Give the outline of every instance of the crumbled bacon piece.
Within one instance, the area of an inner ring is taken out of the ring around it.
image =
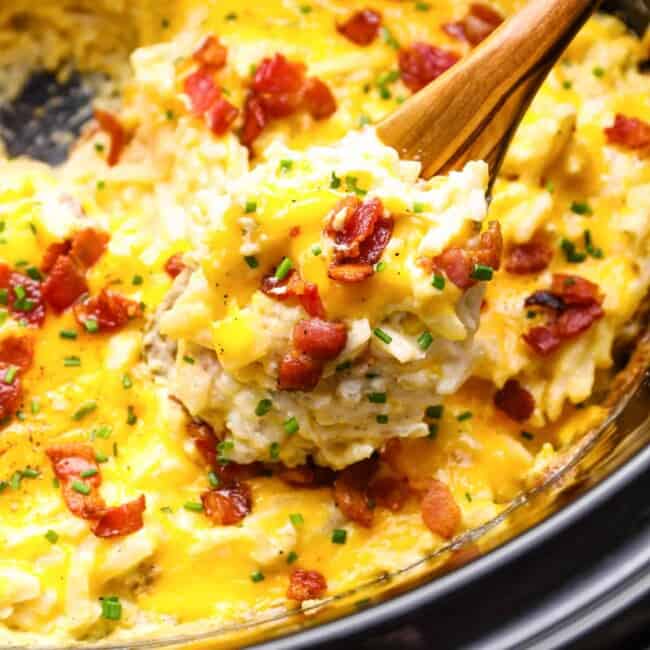
[[[287,593],[287,598],[291,600],[302,602],[308,600],[322,598],[327,590],[327,583],[325,578],[320,572],[311,570],[295,569],[290,576],[290,581]]]
[[[318,466],[311,463],[294,467],[287,467],[282,465],[278,473],[278,478],[290,485],[301,487],[317,487],[332,484],[335,478],[334,472],[328,468]]]
[[[327,228],[327,233],[335,242],[335,257],[328,269],[329,278],[346,283],[361,282],[373,274],[373,265],[379,261],[392,235],[394,223],[392,217],[386,216],[380,199],[374,198],[362,203],[358,198],[349,196],[341,200],[333,210]]]
[[[212,72],[209,67],[204,66],[199,68],[184,79],[184,92],[189,98],[192,112],[197,116],[202,116],[221,96],[221,91],[214,81]]]
[[[476,284],[477,280],[472,277],[474,269],[477,264],[488,266],[494,270],[499,270],[502,251],[502,239],[499,222],[490,222],[486,231],[469,242],[464,248],[452,247],[445,250],[433,260],[434,266],[444,272],[451,282],[462,289],[467,289]]]
[[[7,289],[8,293],[8,304],[9,310],[15,318],[33,326],[39,327],[43,324],[46,313],[45,306],[39,282],[19,273],[13,272],[7,265],[0,263],[0,288]]]
[[[377,462],[373,459],[368,459],[349,466],[340,472],[334,484],[334,498],[337,506],[348,519],[357,523],[364,527],[371,527],[374,516],[373,504],[368,493],[369,485],[377,470]]]
[[[11,417],[18,409],[20,405],[22,397],[22,386],[20,378],[17,374],[10,383],[5,380],[6,373],[12,368],[11,364],[0,362],[0,420]]]
[[[124,536],[137,532],[143,527],[143,514],[146,508],[146,500],[144,495],[141,495],[134,500],[118,506],[107,508],[96,522],[91,525],[91,529],[95,536],[102,538],[108,538]]]
[[[447,485],[439,480],[434,479],[429,482],[428,487],[422,499],[421,506],[422,517],[425,524],[433,533],[450,540],[459,529],[461,524],[461,511]]]
[[[47,304],[57,312],[61,312],[73,305],[80,297],[88,292],[88,287],[83,271],[72,259],[69,255],[60,255],[42,286],[42,294]]]
[[[552,248],[542,241],[534,241],[512,247],[509,252],[504,266],[509,273],[518,274],[530,274],[539,272],[546,269],[550,263],[553,256],[553,252]]]
[[[531,393],[527,390],[515,379],[509,379],[500,390],[497,391],[494,396],[494,403],[496,407],[505,413],[511,418],[517,421],[525,421],[533,414],[535,407],[535,401]]]
[[[393,512],[398,512],[403,507],[407,500],[409,495],[409,489],[407,481],[393,477],[387,476],[373,480],[369,487],[369,496],[377,505],[385,508]]]
[[[209,107],[205,113],[206,124],[215,135],[223,135],[227,132],[234,122],[239,114],[239,110],[224,98],[220,97],[213,105]]]
[[[233,525],[238,523],[246,517],[252,510],[252,497],[250,489],[248,485],[244,483],[233,483],[233,484],[208,491],[201,494],[201,499],[206,515],[215,523],[222,525]]]
[[[642,120],[625,116],[621,114],[617,114],[613,125],[604,129],[609,144],[618,145],[631,149],[644,149],[650,146],[650,124]]]
[[[307,80],[304,91],[303,101],[306,109],[315,120],[321,120],[329,117],[336,112],[337,107],[336,100],[331,90],[328,85],[318,78],[314,77]]]
[[[334,359],[341,353],[347,342],[347,329],[343,323],[333,322],[316,318],[308,320],[301,320],[295,326],[293,332],[293,342],[297,350],[318,361],[328,361]]]
[[[58,258],[63,255],[68,255],[72,246],[72,241],[67,239],[60,242],[55,242],[49,245],[45,251],[41,265],[41,270],[45,273],[49,273],[52,269]]]
[[[11,335],[4,338],[0,341],[0,363],[2,363],[17,367],[24,371],[28,369],[31,365],[33,360],[34,346],[34,341],[32,337],[25,335]]]
[[[119,160],[128,139],[127,133],[120,121],[110,112],[96,108],[94,111],[94,117],[99,125],[100,129],[108,134],[110,138],[110,145],[107,160],[108,166],[114,166]]]
[[[227,49],[215,35],[208,35],[202,42],[197,49],[193,52],[192,57],[195,61],[201,64],[213,67],[215,69],[219,69],[225,66],[227,59]]]
[[[460,40],[468,42],[472,45],[476,46],[491,34],[503,21],[503,17],[497,12],[490,7],[482,4],[473,3],[468,13],[461,21],[450,23],[443,25],[443,30],[451,36]]]
[[[326,313],[316,284],[302,280],[296,270],[292,270],[284,279],[278,280],[274,275],[266,276],[262,281],[261,291],[268,296],[281,301],[292,298],[296,298],[307,313],[314,318],[325,318]]]
[[[92,227],[81,230],[74,234],[71,244],[71,257],[82,266],[87,269],[92,267],[101,257],[105,251],[108,243],[110,239],[110,235],[104,231]]]
[[[314,389],[318,383],[321,377],[323,368],[322,363],[313,359],[307,355],[292,352],[286,354],[283,358],[280,365],[278,376],[278,389],[283,390],[309,391]]]
[[[115,331],[126,325],[129,321],[142,316],[142,307],[136,302],[114,292],[103,289],[98,295],[90,297],[74,306],[75,317],[80,324],[85,326],[89,320],[95,320],[101,331]]]
[[[442,74],[459,60],[460,56],[455,53],[421,42],[415,42],[410,47],[399,50],[398,61],[402,79],[405,85],[413,92],[417,92]]]
[[[244,122],[240,136],[241,141],[243,145],[250,148],[252,144],[262,132],[269,121],[260,100],[255,94],[249,93],[246,99],[244,107]]]
[[[365,9],[356,12],[343,23],[337,25],[337,31],[354,43],[361,46],[366,46],[372,43],[378,35],[382,20],[381,14],[374,10],[370,9]]]
[[[587,330],[595,322],[604,316],[602,306],[603,298],[597,285],[579,276],[560,274],[554,274],[550,291],[537,291],[526,299],[525,306],[537,305],[551,309],[551,319],[545,325],[534,327],[523,335],[524,340],[540,355],[546,355],[556,350],[564,340],[572,338]]]
[[[172,278],[176,278],[186,267],[183,261],[183,253],[176,253],[169,258],[164,265],[164,269],[168,275]]]

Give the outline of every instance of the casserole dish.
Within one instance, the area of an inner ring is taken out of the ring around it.
[[[328,618],[336,618],[357,610],[363,610],[348,619],[350,627],[370,623],[374,616],[383,616],[387,613],[384,605],[373,606],[375,602],[390,598],[394,613],[398,614],[422,599],[441,597],[453,587],[490,569],[490,561],[499,562],[498,553],[478,560],[448,577],[436,578],[441,574],[478,554],[483,555],[545,518],[557,508],[597,483],[635,453],[645,441],[647,430],[643,410],[647,397],[639,387],[647,365],[647,351],[642,326],[633,360],[617,380],[606,386],[601,397],[608,406],[606,417],[583,434],[575,444],[567,446],[537,484],[530,490],[517,496],[498,516],[479,527],[469,530],[413,565],[401,567],[394,572],[380,575],[369,583],[343,593],[335,593],[313,606],[304,606],[300,612],[274,615],[234,628],[214,630],[190,625],[176,637],[129,639],[129,646],[135,647],[140,643],[146,647],[205,642],[211,645],[251,643],[256,639],[298,628],[324,623]],[[515,542],[522,550],[530,543],[525,536]],[[295,638],[295,643],[300,644],[312,638],[307,631],[305,639]],[[635,405],[641,405],[641,416],[635,415]],[[93,644],[112,648],[109,642],[100,642]],[[403,597],[397,595],[404,590],[413,590]],[[322,627],[324,634],[333,628]],[[500,525],[507,519],[508,526]]]

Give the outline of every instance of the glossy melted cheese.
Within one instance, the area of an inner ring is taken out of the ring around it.
[[[425,528],[415,499],[396,515],[379,509],[372,530],[347,522],[334,505],[330,489],[297,490],[272,477],[252,480],[255,510],[239,527],[216,527],[203,515],[183,508],[208,487],[206,469],[187,438],[182,414],[141,362],[144,322],[135,322],[115,336],[83,333],[70,314],[48,315],[44,328],[31,332],[36,340],[35,366],[24,376],[24,404],[0,436],[0,523],[0,642],[53,643],[107,637],[119,640],[177,633],[179,625],[209,619],[215,627],[284,611],[289,571],[295,566],[318,569],[326,576],[330,595],[417,560],[443,541]],[[278,50],[304,63],[334,89],[339,109],[331,119],[314,123],[299,115],[275,124],[255,145],[261,154],[276,140],[296,149],[334,142],[362,123],[378,120],[409,94],[399,80],[390,85],[390,99],[382,98],[376,81],[396,66],[396,51],[382,38],[364,50],[335,33],[334,24],[367,2],[268,0],[261,2],[62,2],[8,2],[0,10],[0,66],[16,88],[30,65],[56,66],[75,55],[85,68],[107,70],[125,82],[122,117],[136,134],[120,165],[110,168],[104,162],[107,140],[99,133],[80,144],[67,165],[57,170],[23,161],[0,161],[0,260],[12,265],[38,265],[47,245],[66,236],[75,225],[75,203],[112,234],[109,248],[89,277],[92,293],[108,285],[143,303],[150,318],[172,284],[162,267],[172,253],[193,250],[223,190],[248,169],[247,157],[234,136],[215,139],[198,120],[188,116],[179,87],[186,60],[205,33],[217,33],[229,49],[229,63],[222,80],[234,103],[241,105],[251,64]],[[521,300],[551,277],[518,277],[500,271],[489,286],[476,343],[475,376],[459,392],[446,398],[437,436],[405,443],[400,458],[416,475],[437,477],[447,483],[462,511],[463,529],[478,526],[496,515],[526,484],[530,474],[597,419],[599,408],[572,409],[591,394],[596,369],[609,366],[612,341],[633,315],[646,292],[649,280],[650,162],[638,154],[605,145],[602,130],[618,111],[650,121],[650,83],[634,66],[648,55],[648,42],[635,39],[613,18],[596,17],[587,25],[549,79],[521,126],[496,187],[489,218],[499,218],[508,244],[527,241],[537,229],[578,242],[587,228],[603,255],[580,264],[579,273],[598,283],[606,296],[606,317],[550,362],[540,362],[521,343],[520,334],[531,325],[522,315]],[[102,466],[102,493],[110,505],[146,494],[145,528],[117,541],[97,539],[66,508],[43,450],[54,441],[86,441],[109,459]],[[421,2],[373,1],[396,42],[429,41],[464,53],[467,47],[442,33],[440,24],[465,15],[469,2]],[[537,409],[528,431],[493,409],[491,395],[508,377],[517,377],[535,394]],[[312,244],[320,215],[334,201],[327,190],[302,194],[290,217],[307,225],[292,246],[297,257]],[[360,307],[357,299],[330,289],[315,265],[304,271],[323,285],[329,306],[343,316]],[[230,226],[210,242],[219,255],[240,254],[241,234]],[[259,201],[271,238],[276,210],[287,206],[286,196],[270,194]],[[119,595],[124,610],[118,623],[101,618],[100,596]],[[233,342],[233,358],[248,351],[249,343],[240,329],[215,335]],[[401,292],[397,276],[373,279],[380,290]],[[333,528],[347,529],[347,544],[334,546],[330,540]],[[551,270],[577,271],[557,251]],[[578,215],[569,208],[574,201],[589,202],[593,215]],[[244,303],[252,289],[244,280],[232,286]],[[523,3],[505,1],[492,4],[505,15]],[[27,14],[26,31],[18,33],[12,15]],[[0,328],[2,338],[19,326],[8,318]],[[141,45],[131,54],[132,76],[125,66],[126,49]],[[65,329],[77,329],[76,340],[60,338]],[[305,524],[294,526],[288,517],[300,512]],[[35,479],[19,474],[27,467],[39,471]],[[228,314],[215,304],[211,320]],[[266,579],[253,583],[251,573],[260,570]],[[66,365],[65,358],[75,356],[80,365]],[[292,552],[299,557],[293,566],[286,562]]]

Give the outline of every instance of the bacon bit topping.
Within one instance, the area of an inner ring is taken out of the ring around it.
[[[317,571],[311,571],[300,569],[295,569],[290,576],[290,581],[287,593],[287,598],[291,600],[302,602],[308,600],[322,598],[327,590],[327,582],[323,575]]]
[[[337,25],[337,31],[349,40],[354,43],[361,46],[366,46],[372,43],[378,35],[382,20],[381,14],[374,10],[370,9],[364,9],[355,13],[342,24]]]
[[[408,498],[409,494],[409,489],[407,481],[392,477],[385,477],[376,479],[372,482],[369,488],[369,496],[377,505],[385,508],[393,512],[397,512],[402,509]]]
[[[447,485],[438,480],[432,479],[422,499],[421,506],[422,517],[425,524],[433,533],[447,539],[451,539],[461,526],[461,512]]]
[[[526,298],[525,306],[537,305],[549,308],[552,312],[550,318],[546,325],[532,328],[522,337],[539,355],[546,355],[556,350],[564,340],[572,338],[589,329],[592,324],[604,316],[602,306],[603,298],[597,285],[579,276],[560,274],[554,274],[550,291],[539,291]]]
[[[18,409],[20,405],[22,397],[22,385],[19,375],[16,375],[9,384],[5,379],[6,375],[11,369],[13,365],[0,362],[0,420],[11,417]]]
[[[68,255],[72,246],[72,240],[65,240],[61,242],[56,242],[49,245],[44,254],[41,266],[41,270],[45,273],[49,273],[51,271],[59,257],[63,255]]]
[[[221,97],[221,91],[214,81],[212,72],[209,67],[204,66],[199,68],[194,72],[187,76],[184,81],[184,93],[189,97],[192,112],[197,116],[201,116]]]
[[[69,255],[61,255],[57,260],[49,275],[43,284],[42,291],[43,297],[49,306],[59,313],[73,305],[80,297],[88,292],[88,287],[84,274],[78,265],[74,263]]]
[[[317,361],[306,355],[292,352],[285,355],[282,360],[280,365],[278,377],[278,386],[280,390],[310,391],[314,389],[318,383],[322,374],[323,367],[321,362]]]
[[[348,519],[357,523],[364,527],[371,527],[374,516],[373,504],[368,493],[369,485],[377,470],[377,462],[373,459],[368,459],[349,466],[340,472],[334,484],[334,498],[337,506]]]
[[[143,526],[142,515],[146,506],[144,494],[134,501],[115,507],[107,508],[98,490],[102,481],[100,468],[96,461],[93,448],[89,445],[81,443],[66,443],[47,448],[46,453],[52,463],[55,476],[61,481],[63,497],[69,510],[76,516],[93,521],[91,528],[94,534],[99,537],[110,537],[127,535],[137,531]],[[78,489],[82,484],[86,491]]]
[[[459,60],[460,56],[455,53],[421,42],[415,42],[410,47],[400,50],[398,60],[401,77],[405,85],[413,92],[417,92],[442,74]]]
[[[13,272],[7,265],[0,263],[0,288],[8,290],[8,306],[11,313],[15,318],[33,326],[40,327],[43,323],[46,315],[45,304],[41,291],[41,286],[39,282],[19,273]]]
[[[104,253],[111,236],[104,231],[93,228],[87,228],[77,232],[73,237],[71,244],[71,257],[82,266],[87,269],[92,267],[101,257]]]
[[[229,129],[236,119],[239,114],[239,110],[224,98],[220,97],[205,113],[206,124],[215,135],[224,135]]]
[[[307,110],[313,118],[319,120],[329,117],[336,109],[336,101],[329,87],[317,78],[307,78],[305,65],[298,62],[290,62],[281,53],[277,53],[271,58],[264,58],[258,66],[251,84],[251,90],[246,100],[244,110],[244,123],[241,135],[241,142],[249,148],[271,119],[286,117],[300,110]]]
[[[219,69],[225,66],[227,59],[227,48],[219,41],[218,37],[212,35],[208,35],[194,52],[192,58],[197,62],[201,64],[213,67],[215,69]]]
[[[326,321],[316,318],[308,320],[301,320],[295,326],[293,332],[293,342],[297,350],[318,361],[328,361],[336,358],[345,347],[347,340],[347,331],[345,325],[341,323]]]
[[[250,489],[248,485],[244,483],[233,483],[231,485],[208,491],[201,494],[201,499],[206,514],[214,523],[222,525],[233,525],[238,523],[246,517],[252,510],[252,497]]]
[[[505,269],[509,272],[515,274],[530,274],[539,272],[546,269],[550,263],[553,256],[553,249],[545,243],[540,241],[534,241],[512,247],[509,252],[505,264]]]
[[[297,298],[305,311],[311,316],[315,318],[325,318],[326,313],[316,284],[309,282],[303,281],[296,270],[292,270],[286,277],[280,280],[273,275],[266,276],[262,281],[261,291],[273,299],[283,301],[290,298]]]
[[[609,144],[622,146],[631,149],[643,149],[650,146],[650,124],[640,119],[627,117],[617,113],[614,124],[610,127],[605,128],[605,132]]]
[[[281,480],[290,485],[301,487],[317,487],[332,484],[335,478],[334,472],[328,468],[318,466],[311,463],[309,464],[292,467],[281,466],[278,476]]]
[[[0,341],[0,363],[18,367],[23,371],[28,369],[31,365],[33,360],[34,340],[29,336],[20,336],[12,335],[6,337]]]
[[[85,326],[88,320],[93,320],[98,324],[100,331],[115,331],[126,325],[129,321],[142,316],[142,308],[138,303],[114,292],[104,289],[96,296],[90,297],[74,306],[75,317],[80,324]]]
[[[123,150],[127,143],[128,138],[125,130],[121,123],[112,113],[96,108],[94,111],[94,117],[99,125],[100,129],[108,134],[110,138],[110,145],[107,160],[108,166],[114,166],[119,160]]]
[[[517,421],[525,421],[531,416],[535,408],[535,400],[529,391],[522,387],[518,381],[514,379],[509,379],[500,390],[497,391],[494,396],[494,403],[496,407],[505,413],[511,418]]]
[[[490,7],[482,4],[473,3],[470,7],[468,14],[460,21],[443,25],[443,30],[451,36],[460,40],[468,42],[473,46],[477,45],[490,35],[503,21],[503,17],[497,12]]]
[[[96,523],[91,525],[91,530],[97,537],[106,538],[125,536],[139,531],[143,526],[143,514],[146,508],[146,500],[144,495],[140,495],[137,499],[115,507],[107,508]]]
[[[295,238],[297,237],[301,234],[301,230],[300,226],[294,226],[290,229],[289,234],[290,238]]]
[[[475,266],[480,265],[487,266],[494,270],[499,270],[502,251],[502,239],[499,222],[490,222],[486,231],[469,242],[465,248],[455,247],[448,248],[440,255],[434,258],[434,266],[445,273],[451,282],[462,289],[467,289],[476,284],[477,280],[472,277]]]
[[[362,203],[358,198],[349,196],[341,200],[332,212],[326,232],[335,242],[335,257],[328,270],[329,278],[346,283],[356,283],[364,280],[373,274],[373,267],[380,259],[391,238],[394,224],[392,217],[386,216],[380,199],[374,198]]]
[[[176,253],[169,258],[165,264],[164,269],[168,275],[172,278],[176,278],[186,267],[183,261],[183,253]]]

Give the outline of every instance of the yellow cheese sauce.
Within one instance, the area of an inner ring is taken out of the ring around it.
[[[173,283],[164,267],[171,255],[182,252],[207,281],[187,297],[183,317],[167,327],[181,347],[211,349],[238,380],[249,381],[261,332],[246,310],[257,297],[261,274],[245,264],[241,251],[248,238],[240,226],[250,201],[265,239],[256,256],[261,269],[271,269],[284,255],[294,260],[303,278],[317,284],[331,318],[381,320],[389,306],[413,299],[418,271],[395,256],[364,285],[345,287],[327,278],[327,256],[312,254],[314,246],[324,246],[323,219],[341,197],[327,182],[334,170],[301,157],[309,147],[331,145],[395,109],[411,93],[394,72],[399,46],[422,40],[465,55],[470,47],[439,28],[466,15],[470,2],[372,0],[385,26],[373,44],[362,48],[341,36],[334,26],[369,3],[311,0],[119,2],[7,2],[0,10],[0,82],[15,92],[31,68],[46,67],[65,75],[68,66],[110,74],[113,81],[100,85],[100,103],[115,112],[132,136],[117,166],[105,163],[110,141],[104,132],[85,133],[65,164],[55,170],[35,161],[0,159],[0,261],[19,270],[40,266],[47,247],[74,232],[76,205],[93,224],[111,234],[110,246],[87,276],[91,296],[107,287],[143,305],[144,314],[116,333],[85,331],[69,309],[60,316],[49,310],[42,328],[23,327],[3,310],[0,338],[26,334],[35,340],[34,363],[24,374],[22,405],[0,432],[0,642],[50,643],[174,634],[178,626],[205,620],[217,627],[277,614],[297,606],[286,598],[290,574],[296,567],[319,571],[326,579],[328,597],[417,561],[446,541],[425,526],[416,493],[396,513],[378,506],[370,529],[348,520],[335,505],[331,487],[295,488],[273,475],[251,478],[253,511],[237,526],[218,526],[194,507],[210,485],[207,467],[187,435],[187,415],[169,396],[168,385],[145,364],[145,339]],[[646,153],[608,145],[604,132],[618,113],[650,122],[650,78],[639,73],[636,64],[648,56],[649,39],[639,40],[612,17],[597,16],[589,21],[547,80],[520,127],[497,183],[486,220],[499,220],[507,250],[542,233],[555,251],[549,268],[531,276],[498,271],[487,285],[466,382],[443,397],[441,416],[426,421],[424,434],[401,440],[391,462],[410,478],[440,480],[448,486],[461,512],[460,532],[485,524],[534,481],[545,464],[600,418],[602,408],[582,405],[591,395],[597,374],[610,368],[612,345],[636,314],[650,284],[650,161]],[[191,52],[211,33],[228,48],[228,63],[218,77],[229,101],[242,108],[252,67],[279,51],[328,84],[336,98],[337,112],[316,122],[302,113],[273,121],[254,144],[254,163],[233,132],[217,138],[188,108],[181,81],[192,67]],[[101,459],[102,493],[109,507],[146,495],[144,527],[130,536],[101,539],[68,510],[45,451],[53,442],[86,442]],[[575,273],[596,283],[604,296],[605,317],[549,358],[535,355],[520,337],[545,317],[521,306],[527,295],[550,286],[552,273]],[[418,303],[418,315],[434,333],[455,342],[465,340],[467,329],[454,310],[463,293],[448,282],[445,292]],[[412,181],[404,181],[409,193],[386,192],[385,204],[397,217],[393,238],[414,255],[428,227],[413,207]],[[529,421],[518,423],[493,407],[493,392],[514,377],[535,397],[535,410]],[[396,179],[398,162],[382,159],[353,171],[359,187],[380,188]],[[472,234],[464,213],[444,244],[462,243]],[[286,178],[274,165],[289,151],[298,162]],[[119,597],[120,619],[109,618],[100,598]],[[489,4],[506,17],[524,3],[506,0]],[[192,358],[181,377],[193,380]],[[301,226],[297,237],[285,235],[293,226]],[[332,541],[344,529],[345,544]],[[386,428],[399,437],[397,421]]]

